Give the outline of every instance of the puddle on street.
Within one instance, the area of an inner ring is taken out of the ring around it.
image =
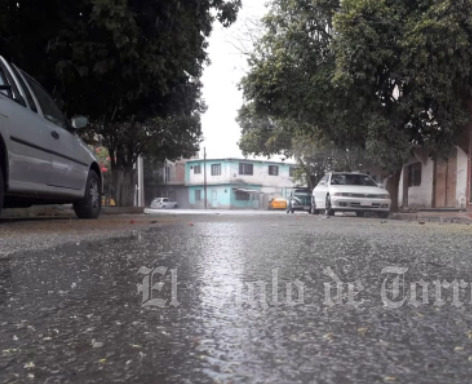
[[[325,306],[323,266],[329,265],[344,279],[363,278],[366,282],[378,280],[378,268],[394,254],[402,253],[404,258],[416,249],[395,242],[387,246],[358,238],[357,228],[340,243],[336,243],[335,227],[319,227],[317,234],[303,226],[278,228],[245,223],[209,222],[191,226],[175,226],[135,232],[133,236],[102,242],[70,244],[45,251],[14,255],[0,262],[0,382],[24,382],[33,376],[40,382],[56,383],[135,382],[144,383],[167,382],[183,383],[230,382],[250,383],[285,382],[310,382],[337,383],[341,379],[356,383],[371,382],[388,375],[408,377],[428,362],[429,372],[448,371],[437,362],[451,360],[450,352],[440,347],[472,327],[470,307],[454,314],[424,307],[421,317],[412,309],[391,313],[385,309],[373,290],[368,290],[369,299],[364,309]],[[300,291],[297,281],[304,281],[304,291]],[[463,270],[470,273],[470,264]]]

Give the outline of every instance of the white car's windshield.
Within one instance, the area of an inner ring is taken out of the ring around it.
[[[360,174],[333,174],[331,181],[331,185],[344,185],[365,186],[377,186],[375,182],[368,175]]]

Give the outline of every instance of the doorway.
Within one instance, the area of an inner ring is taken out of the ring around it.
[[[437,158],[435,162],[435,169],[434,174],[435,178],[434,197],[434,208],[456,208],[456,196],[457,174],[457,149],[455,149],[447,159],[442,158]]]
[[[217,190],[212,190],[211,193],[211,207],[213,208],[217,208],[218,206],[218,199]]]

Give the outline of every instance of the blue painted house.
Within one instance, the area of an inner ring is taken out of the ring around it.
[[[269,198],[280,196],[287,197],[295,186],[292,180],[295,170],[295,164],[265,161],[230,158],[207,159],[205,163],[203,159],[194,159],[186,161],[185,176],[185,184],[188,188],[189,200],[189,206],[193,208],[203,208],[205,204],[205,170],[206,172],[207,198],[207,208],[220,209],[267,209]]]

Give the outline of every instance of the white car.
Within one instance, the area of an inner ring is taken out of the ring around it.
[[[357,216],[362,217],[367,212],[377,212],[379,216],[384,218],[388,217],[391,206],[391,201],[389,193],[383,188],[378,185],[369,175],[360,173],[329,173],[325,175],[314,189],[312,196],[311,213],[318,213],[324,210],[328,216],[332,216],[336,212],[355,212]]]
[[[67,120],[51,97],[38,82],[20,69],[0,56],[0,210],[4,208],[27,207],[34,204],[60,204],[73,203],[74,209],[79,218],[98,218],[101,208],[102,176],[98,162],[88,147],[79,137],[77,130],[87,125],[87,119],[81,115]]]
[[[150,208],[155,209],[173,209],[178,207],[178,203],[174,201],[164,197],[159,197],[161,198],[156,198],[152,200],[150,207]]]

